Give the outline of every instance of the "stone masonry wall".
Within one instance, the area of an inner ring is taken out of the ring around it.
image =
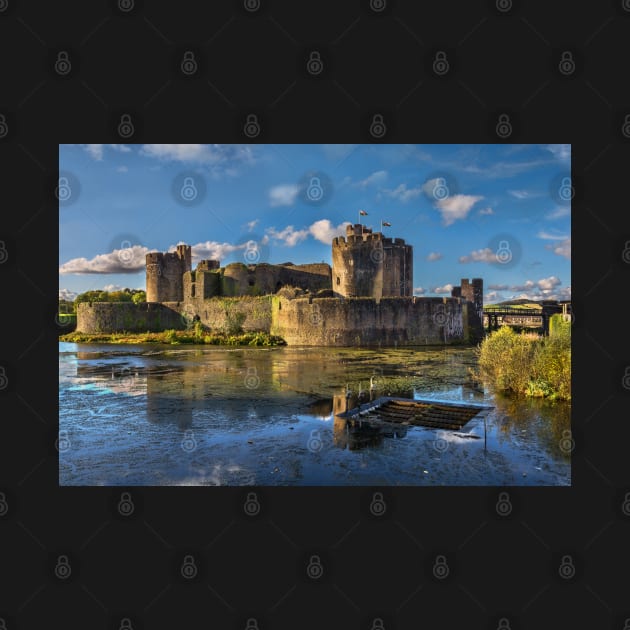
[[[282,336],[289,345],[346,346],[362,345],[367,346],[405,346],[452,343],[462,343],[467,341],[466,316],[467,304],[459,298],[384,298],[379,301],[369,298],[299,298],[291,300],[274,296],[273,300],[271,334]]]
[[[137,304],[125,302],[111,303],[79,303],[77,309],[77,332],[90,333],[135,332],[157,332],[169,329],[181,329],[185,327],[180,314],[174,309],[160,303],[147,303]]]

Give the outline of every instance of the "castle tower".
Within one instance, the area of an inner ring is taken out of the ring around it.
[[[187,245],[178,245],[175,252],[151,252],[146,255],[146,288],[147,302],[182,302],[184,297],[183,286],[183,274],[191,270],[191,247]]]
[[[381,232],[375,232],[361,224],[355,224],[346,226],[346,237],[335,237],[332,243],[332,272],[333,290],[338,297],[373,297],[378,299],[382,297],[411,296],[413,289],[413,257],[412,246],[406,244],[403,239],[385,238]]]

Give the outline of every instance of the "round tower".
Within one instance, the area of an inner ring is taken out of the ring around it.
[[[187,245],[178,245],[175,252],[151,252],[146,255],[146,286],[147,302],[180,302],[184,300],[183,279],[184,272],[191,271],[191,247]]]
[[[332,276],[333,290],[338,297],[373,297],[378,299],[382,297],[411,296],[413,289],[413,264],[412,247],[402,239],[385,238],[381,232],[373,233],[371,229],[359,224],[346,226],[346,237],[335,237],[332,243]]]

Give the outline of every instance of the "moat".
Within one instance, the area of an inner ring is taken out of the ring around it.
[[[254,348],[150,344],[130,345],[59,343],[59,481],[61,485],[376,485],[571,485],[570,453],[562,450],[562,438],[570,428],[570,403],[503,397],[471,378],[470,369],[476,365],[472,347],[437,347],[372,349],[275,347]],[[466,439],[450,431],[403,425],[389,430],[365,426],[350,431],[332,412],[345,405],[344,388],[369,390],[371,376],[377,385],[391,377],[415,375],[415,388],[405,394],[409,397],[484,403],[494,406],[477,425],[476,438]]]

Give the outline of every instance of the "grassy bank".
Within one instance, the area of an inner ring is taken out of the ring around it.
[[[58,339],[63,342],[82,343],[101,343],[124,344],[152,343],[169,344],[188,344],[246,346],[273,346],[286,345],[282,338],[262,332],[245,332],[234,334],[215,332],[211,333],[193,330],[178,331],[174,330],[167,330],[162,332],[128,333],[90,334],[75,332],[62,335]]]
[[[570,323],[562,320],[561,316],[553,315],[549,337],[528,333],[516,333],[510,327],[505,326],[487,336],[482,342],[478,350],[478,364],[479,376],[488,380],[493,387],[498,390],[525,396],[564,400],[571,400],[571,338]]]

